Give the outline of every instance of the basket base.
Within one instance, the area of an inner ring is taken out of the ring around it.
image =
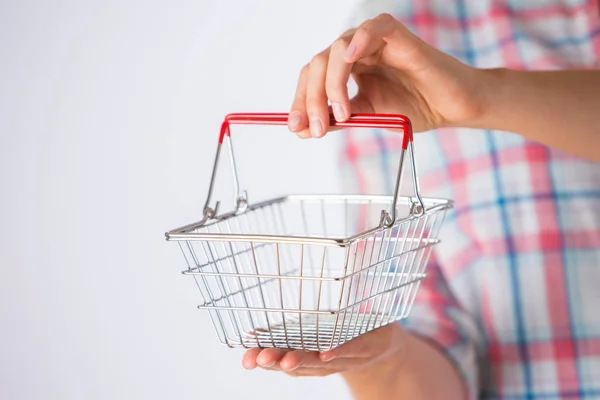
[[[345,316],[340,314],[330,315],[305,315],[301,318],[286,318],[285,322],[271,326],[269,330],[258,329],[249,333],[238,341],[228,340],[226,344],[232,347],[259,348],[279,348],[299,350],[325,352],[337,347],[361,335],[400,319],[389,319],[389,315],[356,313],[350,316]]]

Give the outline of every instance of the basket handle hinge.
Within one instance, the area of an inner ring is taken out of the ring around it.
[[[204,208],[203,213],[203,218],[201,222],[202,223],[204,223],[209,220],[213,218],[217,215],[220,204],[220,203],[221,202],[217,201],[214,208],[212,208],[206,205]]]
[[[247,210],[248,206],[248,197],[246,189],[239,194],[239,195],[236,200],[236,214],[245,212]]]
[[[419,217],[424,214],[424,207],[418,200],[416,201],[412,200],[410,205],[409,214],[410,216]],[[387,228],[392,227],[395,223],[395,219],[386,210],[382,210],[380,220],[380,226],[387,227]]]
[[[419,216],[423,215],[424,211],[424,208],[421,202],[412,200],[414,201],[411,202],[410,213],[411,215],[415,216]]]

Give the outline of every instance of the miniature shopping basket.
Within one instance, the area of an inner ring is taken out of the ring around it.
[[[402,149],[399,155],[399,166],[393,195],[291,195],[255,203],[249,203],[246,192],[240,191],[229,129],[231,124],[286,125],[288,114],[229,114],[222,124],[210,186],[202,220],[166,233],[167,240],[178,242],[188,267],[182,273],[194,278],[203,300],[199,308],[208,310],[220,341],[231,347],[271,347],[317,351],[327,351],[363,334],[396,321],[408,315],[421,281],[425,276],[425,269],[446,211],[453,204],[449,200],[420,197],[413,153],[412,128],[408,118],[398,115],[354,115],[347,122],[337,123],[332,119],[330,124],[342,127],[372,127],[403,131]],[[219,214],[219,201],[212,205],[211,198],[223,142],[227,143],[234,184],[235,210]],[[415,196],[399,196],[406,153],[409,159]]]

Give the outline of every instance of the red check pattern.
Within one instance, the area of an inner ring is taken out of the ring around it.
[[[411,314],[404,323],[406,328],[434,343],[453,360],[464,378],[471,399],[600,399],[600,165],[573,157],[506,132],[448,129],[416,135],[415,146],[422,192],[425,196],[451,198],[456,204],[440,234],[442,239],[428,268],[429,277],[423,282]],[[600,68],[600,14],[598,0],[405,0],[372,0],[364,2],[355,23],[385,11],[393,14],[427,42],[473,66],[485,68],[502,66],[519,69]],[[394,133],[374,130],[368,134],[361,130],[343,135],[341,164],[347,192],[390,193],[401,141]]]

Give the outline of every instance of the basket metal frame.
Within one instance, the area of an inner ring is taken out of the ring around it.
[[[181,273],[194,278],[204,300],[198,307],[209,311],[213,325],[221,342],[231,347],[277,347],[318,351],[330,350],[362,334],[407,316],[415,297],[433,246],[439,242],[437,235],[447,209],[452,208],[452,201],[444,199],[422,198],[419,189],[410,121],[406,117],[397,115],[355,115],[342,124],[331,118],[331,124],[340,127],[374,127],[403,130],[403,138],[393,196],[361,195],[290,195],[252,204],[248,202],[247,192],[240,189],[230,132],[230,124],[286,125],[288,114],[229,114],[222,124],[208,193],[202,220],[166,232],[166,240],[178,242],[189,268]],[[241,220],[293,202],[328,204],[385,204],[376,225],[347,236],[320,236],[254,233],[249,222],[242,228]],[[223,143],[226,142],[233,178],[235,210],[219,213],[219,200],[212,206],[211,201]],[[399,196],[407,151],[415,196]],[[326,267],[326,255],[336,251],[344,252],[344,262],[336,275]],[[306,257],[322,251],[321,266],[308,271]],[[299,260],[290,254],[290,248],[301,248]],[[399,217],[397,209],[401,206],[409,210],[407,216]],[[334,299],[325,306],[325,292]],[[262,262],[268,255],[272,263]]]

